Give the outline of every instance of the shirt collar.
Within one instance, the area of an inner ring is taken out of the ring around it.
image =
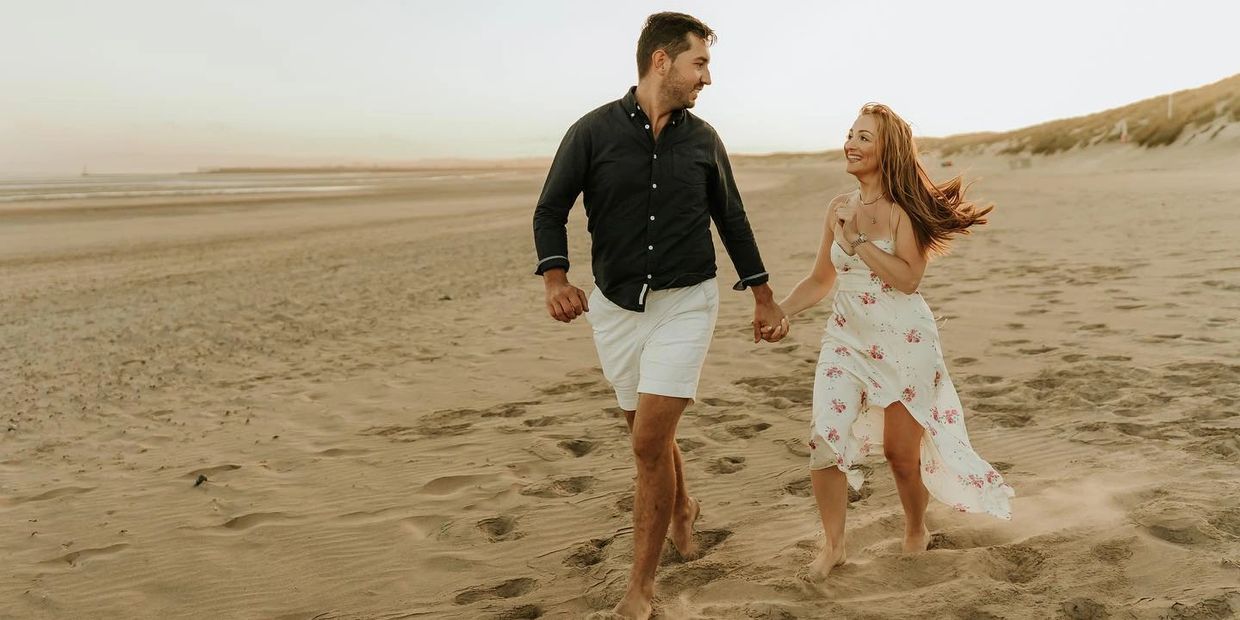
[[[645,111],[642,110],[636,99],[636,86],[632,86],[621,100],[621,104],[625,111],[631,118],[635,118],[638,113],[645,115]],[[671,117],[672,124],[681,124],[685,119],[687,115],[687,110],[683,107],[672,112]]]

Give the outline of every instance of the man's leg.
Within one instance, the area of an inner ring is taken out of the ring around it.
[[[700,503],[689,496],[684,476],[684,467],[682,454],[673,436],[672,445],[676,477],[676,493],[668,535],[676,549],[684,559],[693,559],[697,553],[697,545],[693,538],[694,525],[700,513]],[[632,433],[636,411],[624,411],[628,430]]]
[[[622,616],[644,620],[651,615],[654,592],[654,579],[660,555],[676,501],[677,487],[675,429],[689,399],[660,396],[642,393],[639,397],[638,409],[633,421],[632,444],[637,470],[637,488],[634,504],[634,559],[627,591],[614,611]]]

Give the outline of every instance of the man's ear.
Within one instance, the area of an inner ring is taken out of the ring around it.
[[[652,55],[652,63],[651,65],[655,72],[664,76],[670,67],[671,59],[664,49],[657,49]]]

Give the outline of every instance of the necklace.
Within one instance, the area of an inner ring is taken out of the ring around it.
[[[881,192],[870,201],[867,202],[861,199],[860,192],[858,197],[862,207],[868,206],[874,204],[882,198],[882,194]],[[876,224],[876,216],[870,213],[869,218],[871,220],[871,224]]]

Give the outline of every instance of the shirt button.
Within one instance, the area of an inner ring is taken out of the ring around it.
[[[653,158],[656,159],[658,158],[657,153],[655,154],[653,154]]]
[[[652,221],[653,221],[657,218],[653,215],[652,215],[648,218]]]
[[[653,245],[649,245],[648,248],[648,250],[653,250]]]
[[[643,126],[646,129],[650,129],[650,125],[648,124],[647,124]]]
[[[652,274],[649,274],[646,276],[648,280],[652,279]]]
[[[652,189],[657,189],[657,183],[653,183],[655,184],[652,184]]]
[[[630,116],[631,118],[635,116],[635,113],[630,113]]]

